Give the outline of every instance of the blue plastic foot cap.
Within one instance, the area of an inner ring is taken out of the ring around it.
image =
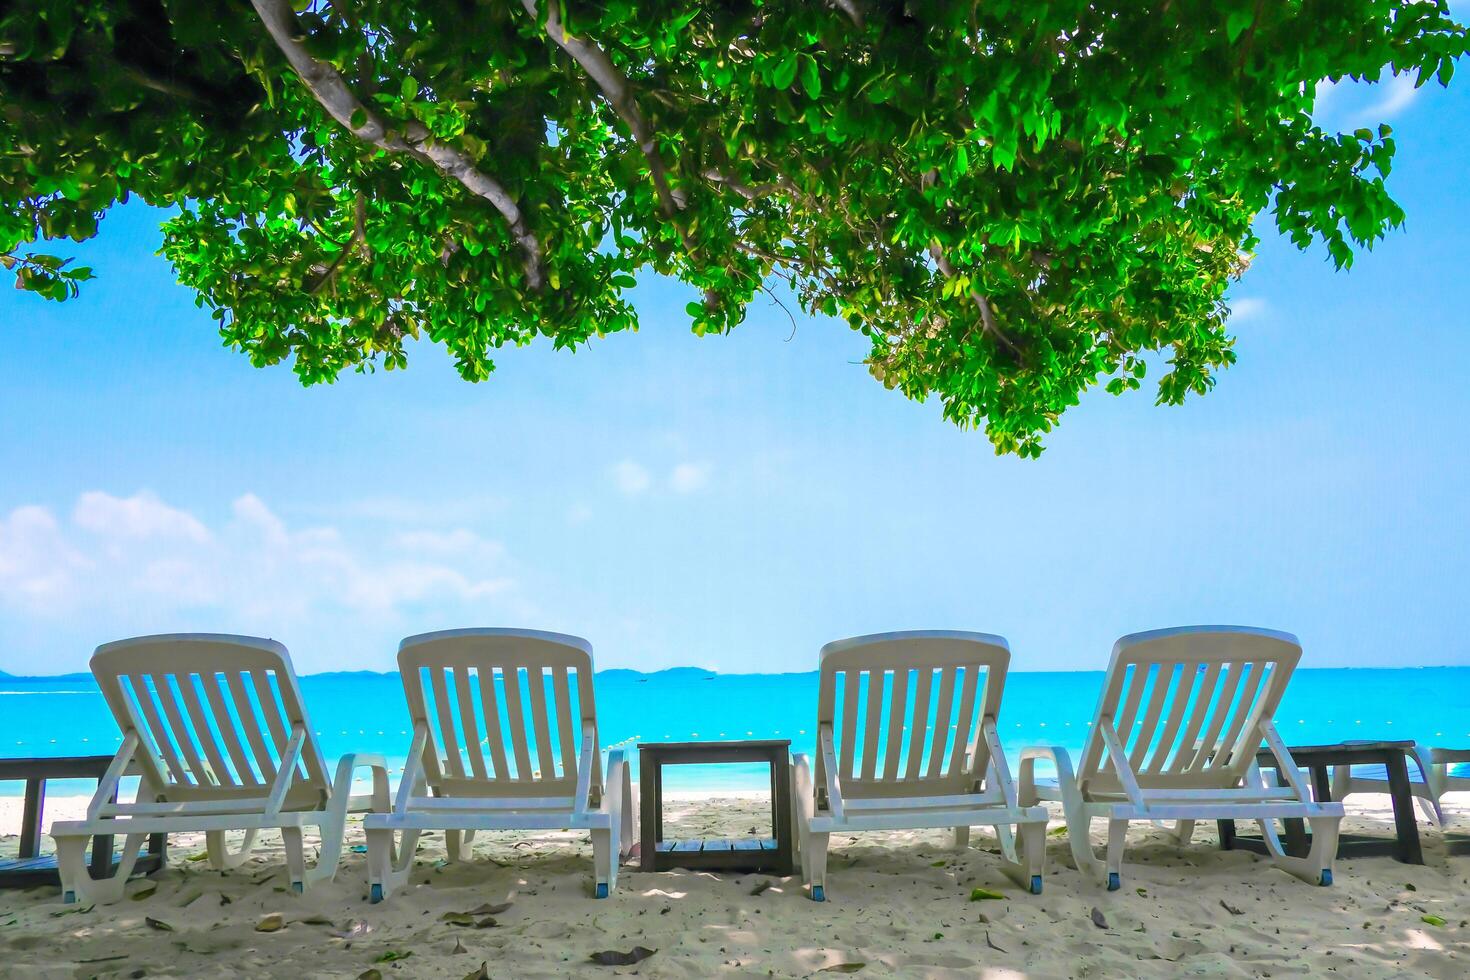
[[[291,884],[291,890],[298,894],[304,893],[304,882],[300,881],[293,881]]]
[[[1321,872],[1320,883],[1321,886],[1331,886],[1333,883],[1333,874],[1331,870],[1325,870]]]
[[[75,904],[77,900],[75,891],[65,891],[63,897],[63,904]]]
[[[1041,875],[1036,875],[1031,877],[1030,888],[1030,893],[1036,895],[1042,894],[1043,888],[1043,880]]]
[[[382,902],[384,897],[382,884],[371,884],[370,891],[370,902],[374,904]]]
[[[609,884],[600,882],[596,884],[595,891],[595,898],[600,899],[605,899],[609,897]]]
[[[825,902],[825,896],[824,887],[820,885],[814,885],[811,889],[811,899],[816,902]]]
[[[1120,874],[1116,872],[1110,872],[1108,878],[1107,891],[1116,891],[1120,889],[1121,883]]]

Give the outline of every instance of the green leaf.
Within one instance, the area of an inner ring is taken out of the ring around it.
[[[1226,34],[1230,43],[1234,44],[1240,36],[1255,20],[1253,5],[1249,3],[1244,3],[1228,14],[1226,24]]]
[[[995,891],[979,887],[975,887],[971,892],[969,898],[970,901],[993,900],[1001,900],[1005,898],[1003,894]]]
[[[771,83],[775,88],[786,89],[792,85],[796,77],[799,61],[799,54],[792,52],[785,55],[777,64],[772,74]]]
[[[1421,916],[1421,921],[1432,926],[1441,927],[1446,925],[1446,920],[1439,916],[1431,913],[1427,913]]]
[[[802,54],[801,59],[801,75],[803,86],[809,98],[814,100],[820,97],[822,89],[820,74],[816,60],[810,55]]]
[[[411,75],[404,77],[400,86],[400,96],[404,102],[411,102],[417,98],[419,91],[419,82]]]
[[[368,115],[364,108],[359,106],[353,110],[350,116],[349,124],[352,129],[357,130],[366,126],[368,122]]]

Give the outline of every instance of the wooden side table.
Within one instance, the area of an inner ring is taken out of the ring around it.
[[[98,756],[0,759],[0,781],[26,781],[18,856],[14,859],[0,859],[0,887],[28,887],[60,883],[54,856],[40,856],[39,849],[42,834],[45,785],[49,779],[87,778],[101,780],[112,761],[113,756]],[[91,853],[91,871],[94,877],[104,877],[115,873],[112,835],[99,835],[93,838]],[[162,834],[150,835],[147,852],[140,857],[135,867],[135,874],[147,874],[159,870],[165,861],[166,837]]]
[[[1293,759],[1311,773],[1314,799],[1318,802],[1332,801],[1329,771],[1332,766],[1378,764],[1385,765],[1395,823],[1395,838],[1391,840],[1344,834],[1340,837],[1338,857],[1390,854],[1403,863],[1424,864],[1406,758],[1416,743],[1409,741],[1376,741],[1312,746],[1288,747]],[[1265,842],[1258,837],[1236,836],[1233,820],[1219,820],[1217,824],[1223,849],[1243,849],[1266,853]],[[1286,819],[1282,845],[1289,855],[1301,856],[1308,852],[1310,840],[1301,819]],[[1257,765],[1276,771],[1278,785],[1289,785],[1272,752],[1264,750],[1257,755]]]
[[[640,743],[640,804],[641,816],[640,871],[656,871],[679,867],[704,870],[765,871],[784,876],[792,873],[794,855],[789,760],[790,740],[759,740],[751,741]],[[772,837],[766,838],[686,840],[666,841],[663,832],[663,766],[671,765],[753,763],[769,763],[772,812]]]

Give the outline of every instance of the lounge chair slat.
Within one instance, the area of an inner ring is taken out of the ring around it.
[[[940,669],[940,685],[936,713],[933,719],[934,730],[930,745],[927,778],[934,779],[941,774],[948,739],[951,733],[953,697],[957,668],[953,666],[946,666]]]
[[[453,667],[454,685],[459,709],[460,723],[464,745],[469,758],[472,773],[475,778],[484,779],[487,775],[481,743],[479,728],[476,718],[468,666],[457,664]]]
[[[887,673],[882,670],[871,670],[866,672],[868,680],[868,688],[864,721],[864,733],[861,778],[870,780],[875,774],[881,730],[882,706]]]
[[[237,722],[230,714],[215,671],[204,671],[199,674],[200,682],[214,718],[217,730],[234,767],[236,782],[242,786],[257,786],[261,785],[237,735]]]
[[[923,748],[931,709],[931,699],[932,681],[934,670],[932,666],[924,665],[917,668],[917,683],[915,691],[914,710],[910,720],[910,731],[904,779],[911,781],[919,778],[924,754]]]
[[[479,667],[478,674],[482,711],[495,779],[503,780],[511,778],[504,750],[504,738],[502,722],[498,707],[495,686],[495,670],[492,665],[486,664]]]
[[[177,753],[155,704],[153,692],[145,682],[145,674],[134,673],[129,675],[134,695],[149,729],[150,740],[165,762],[173,781],[186,786],[192,784],[184,766]]]
[[[1217,754],[1217,742],[1233,704],[1242,676],[1242,664],[1225,662],[1221,664],[1221,679],[1224,685],[1216,690],[1214,700],[1209,706],[1209,719],[1192,760],[1184,770],[1196,774],[1205,770]]]
[[[980,670],[979,665],[967,664],[962,667],[964,676],[961,685],[961,694],[952,749],[947,772],[951,774],[957,774],[964,771],[966,758],[972,751],[972,730],[978,727],[974,723],[975,702]]]
[[[1197,751],[1196,741],[1216,695],[1221,676],[1221,664],[1211,662],[1200,677],[1189,711],[1189,716],[1167,769],[1167,773],[1176,774],[1185,770],[1192,764]]]
[[[206,786],[211,785],[212,779],[194,741],[193,735],[180,710],[170,682],[172,674],[158,672],[152,676],[156,694],[174,741],[188,766],[193,780],[197,785]]]
[[[907,712],[908,681],[910,670],[906,665],[902,665],[893,671],[892,689],[889,701],[888,728],[888,736],[885,754],[883,776],[884,780],[893,780],[897,777],[902,754],[903,736]]]
[[[1153,673],[1152,682],[1147,707],[1135,734],[1129,756],[1129,764],[1136,772],[1152,744],[1167,697],[1179,666],[1178,664],[1160,664]]]
[[[199,743],[209,763],[215,782],[222,786],[235,785],[232,775],[220,749],[219,741],[212,730],[208,717],[205,713],[196,688],[196,675],[191,673],[175,674],[181,699]]]
[[[1181,664],[1176,671],[1173,694],[1167,711],[1162,718],[1162,728],[1152,754],[1141,767],[1135,766],[1140,772],[1151,774],[1161,772],[1175,746],[1175,740],[1188,708],[1190,696],[1199,678],[1201,672],[1194,666]]]
[[[445,675],[447,668],[440,666],[429,667],[430,684],[433,696],[433,709],[436,716],[441,740],[439,754],[448,769],[448,775],[458,778],[463,778],[465,774],[461,752],[455,732],[451,703],[448,695]]]
[[[1254,759],[1260,744],[1260,735],[1257,723],[1259,712],[1258,695],[1261,691],[1262,683],[1268,670],[1268,664],[1261,662],[1252,662],[1250,676],[1244,680],[1242,692],[1230,723],[1220,742],[1220,749],[1215,764],[1215,768],[1227,768],[1243,773]],[[1253,736],[1257,742],[1242,751],[1242,744]]]
[[[540,775],[542,779],[556,779],[556,762],[552,752],[547,705],[547,679],[543,666],[527,667],[527,681],[529,688],[529,699]]]
[[[237,716],[244,734],[255,758],[263,782],[268,783],[276,777],[276,765],[275,760],[267,749],[262,734],[260,718],[244,684],[243,674],[239,671],[227,671],[225,676],[234,701]]]
[[[512,664],[507,664],[503,676],[507,716],[513,753],[516,763],[516,780],[529,780],[533,778],[533,771],[529,760],[528,743],[524,715],[520,674],[522,667]]]
[[[853,778],[857,733],[857,710],[861,672],[857,670],[848,670],[842,674],[843,680],[843,713],[841,737],[838,747],[838,753],[842,779],[849,779]]]
[[[272,739],[275,757],[278,761],[284,752],[289,739],[288,726],[283,720],[269,672],[257,670],[253,670],[249,672],[258,700],[260,710]]]
[[[573,780],[577,779],[577,750],[572,722],[571,706],[569,688],[568,667],[562,663],[553,667],[553,683],[562,769],[561,777]]]

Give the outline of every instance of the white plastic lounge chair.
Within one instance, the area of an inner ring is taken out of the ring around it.
[[[104,644],[91,657],[90,667],[123,735],[122,744],[90,802],[85,820],[55,823],[51,833],[56,842],[64,900],[108,903],[120,899],[146,837],[153,833],[205,832],[208,857],[215,869],[235,868],[248,858],[259,830],[278,827],[283,837],[291,886],[296,890],[333,877],[339,861],[347,812],[388,807],[388,772],[380,755],[344,755],[330,784],[327,780],[323,758],[308,722],[287,650],[274,640],[215,634],[175,634],[138,637]],[[94,881],[84,859],[89,837],[97,834],[126,836],[122,858],[114,877]],[[134,803],[113,803],[119,782],[130,766],[142,773]],[[321,829],[321,853],[316,866],[306,869],[302,830],[309,825]],[[353,773],[361,766],[373,771],[373,796],[350,796]],[[226,848],[226,831],[245,830],[244,844],[233,853]]]
[[[1419,768],[1417,774],[1411,769],[1409,773],[1411,792],[1428,820],[1437,828],[1445,823],[1439,797],[1451,790],[1450,781],[1461,784],[1460,788],[1470,789],[1470,778],[1448,776],[1448,762],[1434,760],[1434,754],[1444,750],[1431,750],[1421,745],[1417,745],[1407,753]],[[1353,793],[1389,793],[1388,779],[1372,777],[1357,773],[1349,766],[1336,766],[1332,769],[1331,792],[1334,799],[1340,803]]]
[[[1291,634],[1233,626],[1199,626],[1151,631],[1122,637],[1114,646],[1096,716],[1074,773],[1068,753],[1060,747],[1033,747],[1021,752],[1021,801],[1061,800],[1077,868],[1104,876],[1109,890],[1119,889],[1127,826],[1130,821],[1178,821],[1173,833],[1180,844],[1188,842],[1196,819],[1257,819],[1276,866],[1314,884],[1330,885],[1343,807],[1338,803],[1317,803],[1274,725],[1273,717],[1302,650]],[[1310,853],[1305,857],[1286,856],[1271,820],[1285,818],[1307,818],[1312,829]],[[1263,741],[1278,760],[1290,786],[1268,786],[1255,762]],[[1100,817],[1110,821],[1105,863],[1094,855],[1088,835],[1092,819]],[[1035,780],[1035,763],[1044,758],[1055,762],[1059,786],[1043,788]]]
[[[815,901],[824,901],[829,836],[833,833],[954,827],[956,848],[966,848],[971,825],[995,825],[1001,844],[1003,871],[1033,893],[1041,893],[1047,813],[1041,806],[1018,806],[1017,795],[995,728],[1010,655],[1005,639],[995,635],[950,631],[913,631],[871,635],[828,643],[821,651],[815,785],[807,756],[794,758],[793,789],[802,870]]]
[[[591,647],[584,639],[555,633],[508,629],[461,629],[418,635],[402,640],[398,661],[413,726],[413,741],[391,813],[371,815],[365,822],[369,851],[370,899],[377,903],[407,882],[419,833],[426,830],[445,830],[449,860],[456,861],[476,830],[586,829],[592,832],[596,897],[605,898],[615,886],[619,862],[628,852],[636,835],[629,773],[621,748],[608,753],[607,782],[603,783],[594,700]]]

